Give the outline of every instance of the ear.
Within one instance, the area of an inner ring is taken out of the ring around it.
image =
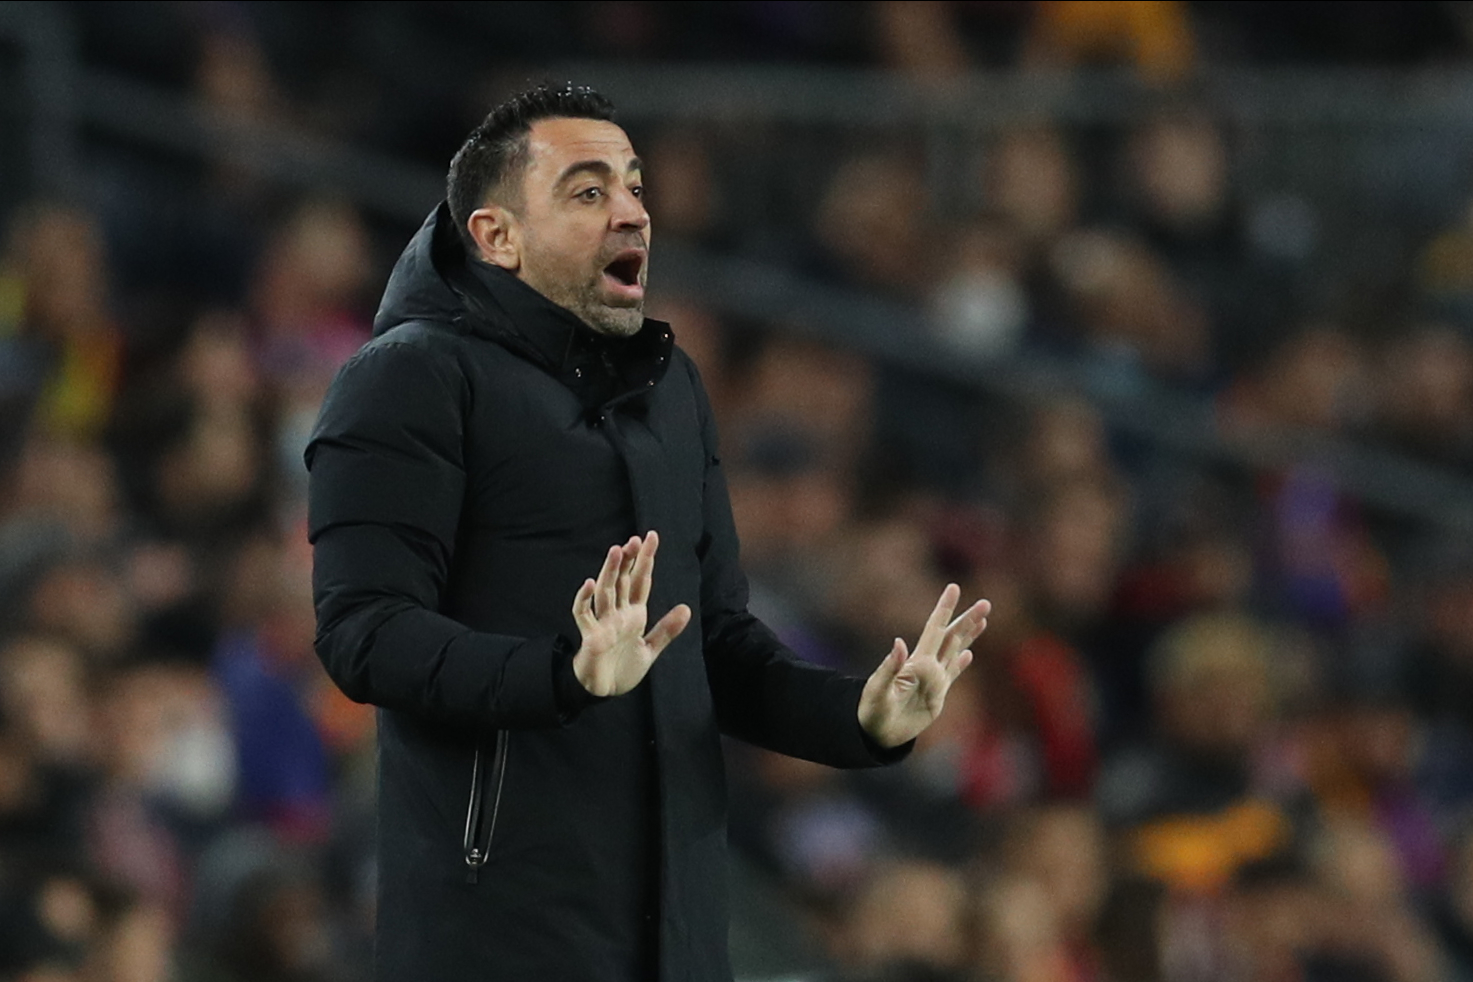
[[[466,222],[472,240],[476,243],[481,258],[487,262],[513,272],[518,271],[521,265],[520,230],[514,214],[508,209],[499,205],[491,205],[473,211]]]

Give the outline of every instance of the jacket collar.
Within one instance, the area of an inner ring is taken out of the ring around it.
[[[452,265],[442,271],[464,306],[461,323],[473,333],[484,335],[543,368],[576,393],[586,408],[593,409],[638,394],[656,385],[669,367],[674,335],[666,323],[646,318],[639,332],[628,338],[614,338],[594,331],[572,312],[556,304],[508,271],[472,258],[461,248],[455,256],[442,253],[436,265]]]

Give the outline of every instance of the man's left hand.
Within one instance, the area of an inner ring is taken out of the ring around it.
[[[981,599],[953,620],[952,615],[960,598],[960,589],[955,583],[947,586],[931,614],[912,653],[901,638],[897,638],[889,654],[868,679],[859,702],[859,722],[871,739],[884,748],[893,748],[914,739],[939,716],[951,684],[972,661],[971,643],[984,631],[991,604]]]

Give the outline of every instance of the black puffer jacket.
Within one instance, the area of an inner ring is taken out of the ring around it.
[[[658,321],[625,342],[603,337],[505,272],[468,261],[443,204],[412,241],[393,272],[370,342],[342,369],[326,400],[307,454],[319,656],[348,696],[380,706],[378,977],[385,982],[726,980],[725,795],[720,733],[835,766],[868,766],[903,754],[876,752],[856,723],[860,681],[800,663],[746,609],[747,595],[709,406],[694,367]],[[679,602],[690,604],[695,618],[633,693],[606,701],[589,698],[570,673],[578,635],[569,608],[581,581],[596,573],[609,546],[650,528],[662,535],[650,605],[652,622]]]

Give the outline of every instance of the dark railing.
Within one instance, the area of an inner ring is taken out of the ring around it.
[[[695,123],[743,121],[849,125],[877,129],[923,124],[963,132],[985,132],[1021,123],[1052,119],[1074,124],[1129,124],[1154,106],[1190,103],[1205,106],[1242,124],[1281,128],[1313,127],[1326,124],[1428,126],[1473,130],[1473,70],[1446,68],[1424,71],[1357,69],[1215,69],[1181,90],[1165,92],[1128,73],[1105,72],[1072,74],[984,73],[939,82],[910,80],[888,72],[824,68],[749,66],[622,66],[596,62],[561,64],[544,73],[553,80],[570,79],[590,84],[614,98],[625,119]]]
[[[49,5],[40,3],[0,3],[0,44],[8,40],[17,50],[19,102],[24,108],[27,153],[32,192],[64,196],[75,193],[81,187],[76,104],[79,64],[76,54],[76,40],[69,19]],[[6,143],[16,143],[21,134],[6,134]]]

